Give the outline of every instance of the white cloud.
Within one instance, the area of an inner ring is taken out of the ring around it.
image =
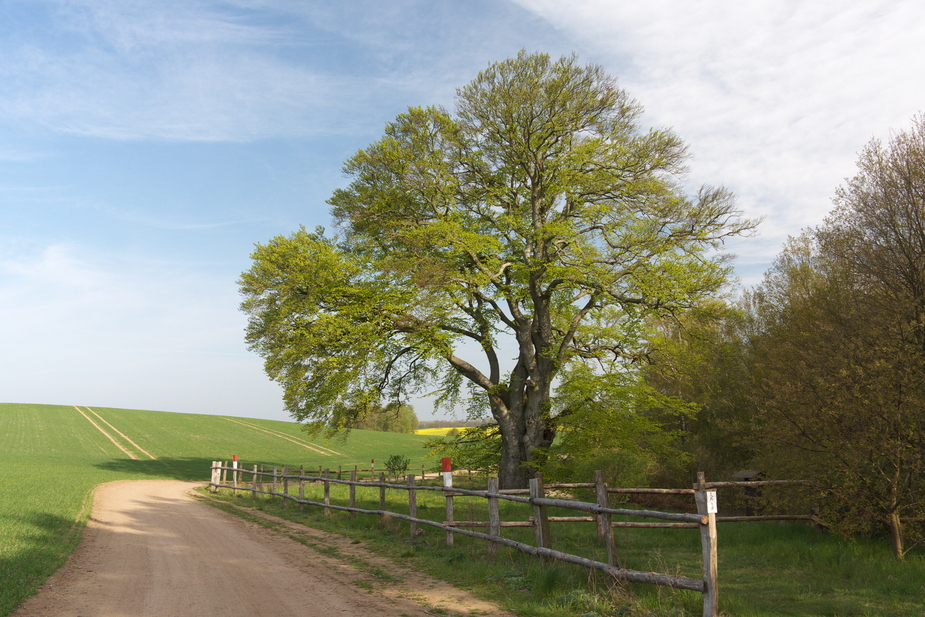
[[[736,191],[741,206],[754,216],[767,216],[760,232],[764,241],[737,244],[740,252],[749,251],[747,259],[769,263],[785,236],[819,223],[831,207],[830,199],[844,178],[853,174],[856,154],[873,136],[884,136],[892,128],[903,128],[925,104],[925,83],[916,77],[925,73],[925,54],[921,54],[921,41],[925,39],[925,11],[915,1],[802,2],[795,0],[768,3],[704,0],[693,2],[656,1],[643,3],[597,1],[565,4],[548,0],[523,0],[519,3],[567,32],[592,52],[582,57],[618,68],[623,86],[647,108],[646,120],[656,126],[671,126],[691,145],[693,182],[722,183]]]

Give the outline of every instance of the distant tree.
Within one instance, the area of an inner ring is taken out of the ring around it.
[[[860,154],[858,174],[837,192],[836,207],[823,226],[791,240],[749,300],[754,326],[752,337],[756,399],[763,422],[760,433],[768,439],[767,465],[801,476],[810,476],[828,491],[820,516],[843,533],[870,532],[884,526],[890,530],[897,558],[923,537],[921,520],[925,515],[925,254],[925,121],[919,116],[911,131],[895,134],[886,146],[875,140]]]
[[[403,433],[413,433],[417,430],[419,422],[412,406],[406,404],[394,403],[384,407],[374,406],[367,410],[361,415],[357,415],[355,420],[349,423],[348,427],[352,428],[377,431]]]
[[[646,384],[664,396],[685,401],[690,407],[679,410],[676,406],[654,406],[650,412],[652,419],[675,438],[659,461],[659,482],[687,485],[696,477],[695,472],[703,471],[711,478],[727,477],[748,465],[755,453],[751,424],[753,407],[748,388],[750,369],[747,351],[746,321],[744,311],[718,300],[677,320],[667,320],[658,325],[659,342],[657,356],[645,371]]]
[[[441,394],[438,405],[453,406],[468,394],[476,415],[490,415],[496,423],[500,445],[499,476],[502,487],[522,487],[541,464],[564,417],[579,410],[554,403],[553,383],[561,379],[563,389],[591,388],[574,401],[594,400],[598,386],[633,371],[650,351],[645,324],[685,312],[715,294],[724,284],[730,267],[715,251],[725,237],[749,232],[754,223],[741,218],[725,188],[704,188],[691,198],[680,189],[687,149],[678,137],[666,130],[639,131],[637,120],[641,110],[598,65],[581,66],[573,56],[553,61],[546,55],[521,53],[515,58],[493,64],[457,92],[455,113],[433,107],[409,109],[387,125],[383,137],[348,160],[344,169],[352,182],[329,200],[339,237],[301,231],[256,248],[253,267],[240,278],[251,348],[264,356],[268,374],[283,385],[286,407],[297,419],[338,428],[385,400],[399,400],[421,387],[436,387]],[[505,344],[514,347],[514,365],[504,367]],[[464,358],[463,342],[473,343],[479,357]]]

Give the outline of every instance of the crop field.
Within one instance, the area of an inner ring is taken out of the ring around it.
[[[163,412],[65,406],[0,404],[0,450],[4,464],[0,487],[0,615],[6,615],[63,562],[76,545],[91,510],[93,487],[112,480],[166,478],[208,481],[212,460],[230,460],[235,453],[244,465],[258,464],[313,468],[369,469],[371,459],[384,462],[392,454],[408,456],[412,467],[433,466],[422,446],[427,437],[355,430],[346,439],[310,440],[298,424],[288,422]]]
[[[444,427],[442,428],[436,428],[420,429],[414,432],[417,435],[423,435],[428,437],[439,436],[445,436],[455,430],[462,432],[466,430],[466,427]]]

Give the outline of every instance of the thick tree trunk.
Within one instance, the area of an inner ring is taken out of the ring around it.
[[[529,481],[538,471],[537,449],[546,449],[551,443],[555,433],[547,424],[543,413],[549,398],[548,388],[542,387],[538,389],[532,387],[528,393],[517,391],[505,398],[512,401],[510,405],[505,404],[501,398],[492,400],[492,412],[499,425],[502,438],[502,449],[499,467],[499,480],[501,488],[527,488]]]

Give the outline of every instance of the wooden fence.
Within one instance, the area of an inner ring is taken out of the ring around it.
[[[379,473],[378,481],[358,481],[357,470],[350,471],[350,480],[334,479],[329,469],[317,476],[309,475],[301,467],[298,474],[290,473],[286,467],[263,471],[256,465],[250,470],[216,461],[212,465],[211,490],[226,489],[276,496],[299,504],[323,508],[326,516],[334,510],[379,516],[382,520],[393,518],[409,522],[411,538],[417,535],[417,525],[431,526],[446,532],[447,543],[453,545],[453,535],[458,534],[488,541],[490,553],[496,552],[498,546],[506,546],[543,559],[554,559],[605,572],[617,579],[696,591],[703,594],[703,616],[710,617],[718,616],[716,490],[709,487],[701,473],[693,489],[627,489],[607,487],[598,471],[594,483],[544,485],[542,476],[531,480],[529,489],[499,490],[498,478],[488,478],[486,490],[470,490],[450,487],[417,485],[415,474],[406,475],[406,484],[388,483],[383,472]],[[612,531],[613,527],[687,528],[700,529],[703,562],[703,579],[621,568],[617,564]],[[549,522],[597,521],[597,539],[606,546],[607,563],[551,549]],[[694,496],[698,514],[615,508],[609,508],[608,495],[614,493],[687,494]],[[489,521],[454,521],[453,499],[465,496],[487,499]],[[418,491],[442,492],[446,500],[446,519],[441,522],[418,518],[416,496]],[[534,509],[530,521],[501,521],[499,505],[502,500],[528,504]],[[596,503],[546,497],[546,489],[566,489],[594,488]],[[409,515],[386,509],[386,490],[403,490],[408,492]],[[356,491],[358,487],[379,489],[379,510],[356,508]],[[515,526],[534,528],[535,545],[516,541],[502,536],[502,528]],[[330,484],[340,484],[349,486],[349,505],[332,504],[330,497]],[[304,487],[307,482],[323,483],[323,502],[304,499]],[[547,515],[547,508],[560,508],[582,512],[584,516],[558,517]],[[613,521],[614,516],[657,519],[664,522]],[[290,486],[298,483],[298,498],[290,494]],[[488,527],[488,534],[471,529]]]

